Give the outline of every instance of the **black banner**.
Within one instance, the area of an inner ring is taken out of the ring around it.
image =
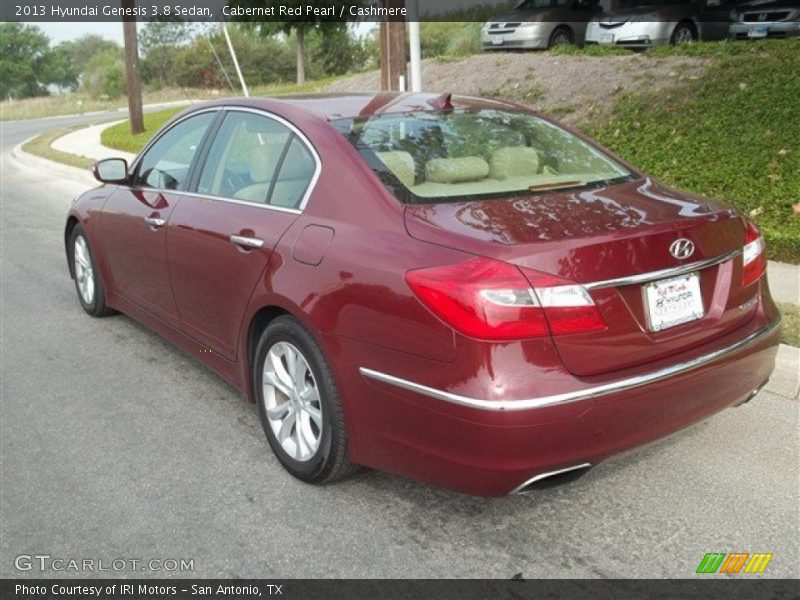
[[[634,22],[726,22],[738,19],[738,11],[750,11],[753,22],[778,19],[782,24],[789,23],[789,29],[781,29],[785,35],[798,35],[792,25],[798,18],[791,16],[793,9],[771,9],[771,4],[717,3],[700,0],[688,0],[684,2],[654,4],[653,0],[585,0],[557,1],[483,0],[1,0],[0,5],[0,21],[45,22],[117,22],[122,20],[187,22],[256,21],[262,22],[313,21],[343,22],[432,21],[483,22],[492,20],[517,26],[547,22],[584,23],[604,13],[615,23]]]
[[[713,574],[689,580],[278,580],[190,580],[186,579],[142,580],[75,579],[71,580],[3,580],[0,584],[0,596],[5,600],[83,600],[87,598],[102,600],[132,600],[191,599],[204,600],[230,598],[245,600],[259,598],[347,600],[389,600],[422,599],[442,600],[503,599],[515,600],[533,598],[584,600],[607,598],[678,600],[692,599],[749,600],[788,600],[800,597],[800,584],[795,580],[774,580],[751,577],[723,578]]]

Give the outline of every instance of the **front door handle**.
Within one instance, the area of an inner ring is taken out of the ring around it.
[[[145,217],[144,220],[147,224],[155,228],[159,228],[163,227],[166,223],[164,219],[153,217]]]
[[[263,248],[264,242],[261,238],[248,237],[237,235],[231,235],[229,239],[234,244],[242,247],[258,249]]]

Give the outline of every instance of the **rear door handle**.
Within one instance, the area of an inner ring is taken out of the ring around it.
[[[155,228],[159,228],[163,227],[166,223],[164,219],[153,217],[145,217],[144,220],[147,224]]]
[[[264,242],[261,238],[248,237],[236,235],[231,235],[229,239],[234,244],[242,247],[258,249],[263,248]]]

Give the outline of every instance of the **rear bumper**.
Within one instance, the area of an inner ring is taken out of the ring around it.
[[[779,316],[760,312],[749,325],[672,365],[662,365],[625,377],[594,383],[565,374],[558,377],[570,378],[576,389],[568,394],[547,394],[522,400],[486,399],[455,394],[366,367],[360,370],[360,381],[347,383],[358,388],[359,402],[353,461],[470,494],[485,495],[506,495],[539,474],[586,464],[595,465],[613,454],[656,440],[695,423],[720,410],[746,401],[771,375],[779,340]],[[370,355],[362,349],[350,348],[353,357],[370,364]]]

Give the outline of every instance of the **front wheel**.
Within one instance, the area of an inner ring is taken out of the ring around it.
[[[572,44],[574,41],[572,31],[565,27],[559,27],[551,34],[548,47],[551,48],[559,45],[568,44]]]
[[[70,234],[69,250],[75,284],[79,301],[85,312],[92,316],[99,317],[113,314],[113,310],[107,307],[104,287],[100,273],[89,244],[87,236],[80,225],[76,225]]]
[[[694,27],[688,23],[679,23],[676,27],[671,37],[671,44],[675,45],[685,43],[691,43],[697,40],[697,36]]]
[[[343,478],[355,469],[349,461],[347,447],[348,440],[338,393],[329,367],[319,347],[309,332],[292,317],[282,316],[271,322],[263,333],[257,346],[254,364],[254,384],[262,425],[269,444],[283,467],[293,476],[310,483],[327,483]]]

